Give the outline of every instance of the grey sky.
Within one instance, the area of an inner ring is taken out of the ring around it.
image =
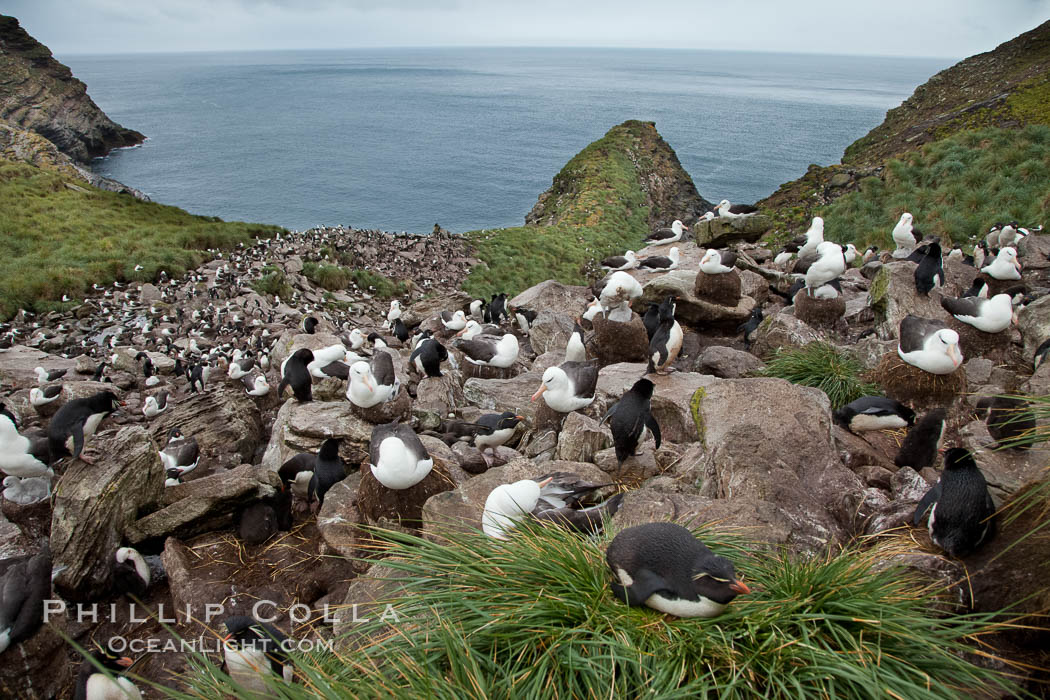
[[[986,51],[1050,18],[1050,0],[642,0],[207,0],[6,0],[0,4],[0,13],[16,16],[29,33],[50,47],[55,54],[409,46],[582,46],[647,47],[958,57]]]

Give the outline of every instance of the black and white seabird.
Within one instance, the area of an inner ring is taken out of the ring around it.
[[[935,408],[928,412],[909,429],[894,459],[895,464],[900,467],[908,466],[917,471],[934,465],[944,436],[946,413],[944,408]]]
[[[636,454],[635,450],[644,442],[648,430],[652,435],[657,449],[661,444],[661,435],[660,426],[651,412],[651,400],[654,390],[654,385],[649,379],[641,378],[611,406],[601,422],[608,420],[612,432],[617,460],[620,465],[628,458]]]
[[[117,657],[103,647],[99,647],[96,651],[87,655],[96,662],[94,663],[86,657],[79,668],[74,690],[74,700],[141,700],[142,695],[133,682],[122,674],[128,671],[134,662],[130,657]],[[106,670],[99,670],[98,665]]]
[[[506,411],[499,414],[492,413],[480,415],[473,423],[484,427],[475,432],[474,445],[479,449],[486,464],[491,466],[491,462],[486,454],[486,450],[494,452],[496,448],[506,444],[513,436],[518,424],[525,418],[510,411]]]
[[[114,556],[113,573],[114,585],[118,591],[141,599],[148,589],[151,579],[150,569],[142,555],[134,548],[125,546],[117,549]]]
[[[410,334],[409,330],[400,317],[393,322],[392,333],[397,339],[403,343],[408,341]]]
[[[898,354],[903,361],[918,368],[933,374],[951,374],[963,363],[963,358],[959,345],[959,337],[957,332],[948,328],[941,321],[908,315],[900,323]]]
[[[52,564],[49,546],[46,542],[36,554],[11,565],[0,579],[0,655],[11,646],[16,645],[32,636],[42,624],[44,612],[44,601],[50,597]]]
[[[578,320],[574,324],[574,328],[566,344],[565,361],[585,362],[587,359],[586,345],[584,331]]]
[[[51,475],[49,441],[45,438],[32,439],[19,434],[14,421],[9,412],[4,409],[4,413],[0,416],[0,472],[21,478],[32,478]]]
[[[960,321],[987,333],[996,333],[1006,330],[1015,319],[1011,296],[1005,292],[987,299],[977,296],[973,296],[958,298],[942,297],[941,302],[942,307]]]
[[[911,213],[904,212],[892,231],[891,237],[896,246],[896,248],[892,254],[892,258],[901,259],[908,257],[916,245],[918,241],[913,228],[913,217]]]
[[[676,304],[673,296],[669,296],[659,307],[658,325],[650,341],[649,349],[647,373],[667,373],[671,365],[677,358],[680,352],[684,338],[680,324],[675,319]]]
[[[373,427],[369,448],[370,468],[375,478],[386,487],[395,490],[407,489],[419,483],[429,474],[433,466],[433,460],[415,432],[408,425],[395,422]]]
[[[524,334],[528,335],[532,325],[536,320],[538,313],[532,310],[522,307],[517,307],[511,306],[510,309],[514,320],[517,324],[519,328]]]
[[[341,439],[337,438],[329,438],[322,443],[317,454],[312,477],[309,484],[308,494],[309,500],[317,499],[318,503],[322,506],[325,495],[331,487],[346,477],[345,465],[339,454]]]
[[[400,388],[400,381],[396,375],[392,355],[386,350],[376,349],[370,362],[358,361],[350,366],[346,396],[351,403],[362,408],[368,408],[396,398]]]
[[[931,290],[944,286],[944,275],[940,243],[934,240],[918,248],[916,252],[921,252],[919,262],[914,272],[914,280],[917,292],[921,295],[927,296]]]
[[[698,269],[706,274],[726,274],[735,269],[731,266],[723,263],[722,255],[720,251],[712,248],[707,250],[701,260]]]
[[[744,344],[745,350],[750,350],[751,342],[751,336],[758,328],[763,320],[763,312],[760,305],[756,305],[752,310],[747,321],[740,325],[737,329],[738,334],[742,333],[744,337]]]
[[[517,337],[510,332],[499,338],[481,335],[464,342],[459,346],[469,362],[476,364],[502,368],[510,367],[517,359],[519,351],[519,343]]]
[[[540,388],[532,395],[531,400],[535,401],[542,396],[548,407],[557,412],[568,413],[584,408],[594,401],[598,372],[597,364],[589,362],[565,362],[560,365],[547,368],[543,374]]]
[[[645,238],[649,245],[661,245],[673,243],[680,240],[684,231],[688,230],[688,227],[684,225],[682,221],[675,219],[669,228],[662,228],[658,229]]]
[[[1014,447],[1027,450],[1030,446],[1025,438],[1035,438],[1037,425],[1035,417],[1028,410],[1030,403],[1021,398],[1002,396],[993,396],[980,398],[976,405],[976,415],[985,420],[990,434],[995,440],[999,447]]]
[[[750,588],[737,579],[733,564],[726,558],[716,555],[682,526],[668,522],[655,522],[631,527],[619,532],[607,548],[606,559],[615,579],[611,584],[615,596],[632,606],[646,606],[677,617],[715,617],[738,595],[750,593]]]
[[[913,425],[915,418],[914,411],[896,400],[879,396],[863,396],[834,411],[833,417],[836,422],[854,433],[859,432],[901,428]]]
[[[824,241],[817,246],[817,259],[810,265],[805,274],[805,285],[807,292],[810,296],[814,295],[815,290],[837,278],[845,272],[846,264],[841,245],[830,241]]]
[[[173,427],[169,432],[168,440],[165,446],[158,452],[163,465],[166,470],[176,469],[180,477],[196,468],[199,462],[200,454],[199,444],[194,436],[185,436],[179,427]]]
[[[33,387],[30,391],[29,399],[31,404],[34,408],[38,409],[55,401],[61,396],[63,388],[61,384],[53,384],[41,387]]]
[[[94,434],[103,419],[117,410],[121,403],[113,392],[105,391],[86,398],[70,400],[60,408],[52,418],[47,429],[50,454],[52,459],[71,454],[73,459],[79,458],[86,462],[92,463],[81,455],[86,439]]]
[[[680,263],[680,252],[678,246],[673,246],[669,251],[667,256],[648,256],[640,260],[638,265],[640,269],[647,269],[667,271],[676,269]]]
[[[603,259],[600,264],[603,269],[614,271],[621,271],[631,269],[638,267],[639,262],[634,251],[629,250],[622,256],[613,256]]]
[[[300,402],[307,402],[312,401],[312,377],[308,369],[308,365],[314,358],[312,351],[307,348],[302,348],[294,352],[282,365],[282,378],[277,391],[278,397],[282,395],[285,387],[290,386],[296,399]]]
[[[555,523],[584,534],[595,534],[602,530],[604,518],[614,515],[623,499],[620,493],[600,504],[584,508],[584,501],[598,490],[611,484],[587,482],[575,474],[567,472],[555,472],[533,479],[525,479],[495,487],[487,497],[482,516],[482,529],[485,534],[496,539],[507,539],[507,535],[525,518],[530,517]]]
[[[152,361],[148,354],[144,352],[138,352],[135,357],[135,361],[141,363],[141,368],[143,373],[145,386],[150,387],[155,386],[160,383],[160,379],[155,373],[155,369]]]
[[[1048,338],[1039,345],[1036,350],[1033,357],[1033,371],[1038,369],[1045,361],[1050,354],[1050,338]]]
[[[258,621],[249,616],[230,616],[224,623],[229,633],[224,639],[224,658],[228,674],[235,683],[253,696],[270,697],[274,692],[268,679],[273,677],[290,684],[294,676],[294,668],[287,653],[288,636],[271,624]]]
[[[440,320],[445,329],[456,332],[464,329],[467,322],[466,315],[463,310],[456,310],[455,312],[443,311],[440,314]]]
[[[984,477],[970,452],[961,448],[955,447],[947,450],[944,456],[944,469],[937,484],[926,493],[916,508],[912,523],[919,525],[926,510],[930,511],[928,528],[932,541],[952,557],[965,557],[992,538],[995,532],[994,514],[995,507]]]
[[[149,420],[151,420],[168,408],[169,391],[161,391],[155,395],[147,396],[144,403],[142,411],[144,416]]]
[[[409,362],[422,374],[429,377],[443,377],[440,367],[440,362],[448,360],[449,356],[446,348],[436,338],[423,338],[410,355]]]
[[[1017,257],[1017,250],[1011,247],[1006,247],[1000,249],[994,260],[989,264],[979,269],[984,273],[997,280],[1007,281],[1020,280],[1022,267],[1020,262]]]
[[[643,291],[639,282],[629,273],[622,271],[615,271],[603,281],[599,296],[599,300],[607,318],[612,321],[625,322],[630,321],[631,317],[630,305],[633,300],[642,296]]]
[[[52,370],[46,370],[42,367],[37,366],[34,371],[37,377],[38,384],[43,385],[57,380],[63,377],[67,373],[68,369]]]
[[[728,199],[722,199],[716,207],[717,215],[722,218],[737,218],[745,216],[749,216],[757,213],[759,209],[753,205],[741,204],[732,205]]]

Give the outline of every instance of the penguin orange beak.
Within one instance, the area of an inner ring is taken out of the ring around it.
[[[542,385],[531,397],[531,401],[536,401],[543,394],[546,389],[546,385]]]
[[[125,668],[128,668],[133,665],[134,661],[129,657],[125,656],[118,659],[116,661],[119,665]]]
[[[749,594],[752,592],[747,585],[741,581],[735,579],[729,586],[730,589],[738,594]]]

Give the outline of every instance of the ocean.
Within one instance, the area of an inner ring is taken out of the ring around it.
[[[150,137],[142,147],[117,151],[92,163],[95,171],[142,190],[155,200],[196,213],[303,229],[320,224],[428,233],[436,222],[454,232],[518,225],[569,158],[627,118],[654,121],[705,199],[751,203],[805,172],[808,165],[837,163],[845,147],[883,120],[885,113],[952,60],[644,49],[450,48],[59,56],[86,85],[92,98],[115,121]]]

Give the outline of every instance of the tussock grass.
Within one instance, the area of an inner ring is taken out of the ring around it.
[[[335,291],[345,289],[350,283],[351,277],[350,273],[342,267],[334,265],[306,262],[303,266],[303,275],[313,283],[329,291]]]
[[[265,296],[279,296],[285,299],[289,299],[293,295],[293,291],[291,287],[287,282],[285,273],[283,268],[272,265],[268,265],[263,268],[261,276],[248,285],[259,294]]]
[[[854,242],[859,249],[872,244],[892,249],[891,231],[902,213],[906,210],[914,215],[915,225],[923,234],[934,234],[958,244],[964,244],[984,235],[994,223],[1016,220],[1023,225],[1035,225],[1045,220],[1050,212],[1050,126],[1030,125],[1020,130],[989,128],[959,133],[927,145],[920,150],[888,162],[882,179],[872,177],[864,180],[858,191],[843,196],[821,211],[830,239],[842,242]]]
[[[393,601],[400,622],[376,618],[353,627],[354,636],[370,640],[340,651],[298,657],[298,685],[281,688],[281,697],[380,697],[491,698],[576,697],[759,698],[840,697],[952,698],[996,687],[1017,690],[996,671],[971,664],[962,657],[979,635],[996,629],[990,613],[935,617],[928,613],[933,594],[903,570],[877,567],[879,559],[870,549],[799,561],[716,530],[704,529],[697,534],[715,551],[731,558],[754,592],[733,602],[720,617],[706,620],[672,618],[646,608],[630,608],[612,596],[604,551],[611,533],[601,541],[584,540],[558,527],[527,527],[506,543],[475,533],[451,533],[441,544],[402,533],[381,532],[394,556],[384,563],[401,571],[404,597]],[[176,697],[216,697],[233,693],[231,684],[219,670],[198,659],[187,690]]]
[[[356,268],[347,271],[351,281],[361,289],[370,293],[374,296],[385,299],[404,296],[410,292],[410,284],[403,280],[395,280],[373,271],[360,268]]]
[[[68,294],[74,298],[81,297],[92,284],[123,280],[147,281],[156,279],[161,269],[176,277],[211,257],[205,250],[211,248],[228,249],[251,240],[254,235],[269,236],[281,231],[280,227],[224,221],[214,217],[195,216],[173,206],[139,201],[129,196],[99,190],[77,181],[74,188],[67,187],[68,177],[24,163],[0,160],[0,277],[0,318],[10,318],[18,309],[47,310],[46,303]],[[144,268],[135,272],[136,264]]]
[[[855,356],[828,343],[812,342],[801,348],[781,348],[768,360],[764,369],[759,372],[759,376],[780,378],[799,385],[817,388],[825,392],[835,410],[862,396],[882,394],[878,386],[863,380],[864,366]]]

